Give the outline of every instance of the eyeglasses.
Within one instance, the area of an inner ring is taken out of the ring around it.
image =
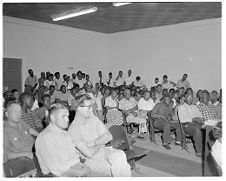
[[[93,105],[83,106],[80,105],[79,107],[88,107],[86,108],[91,109]]]

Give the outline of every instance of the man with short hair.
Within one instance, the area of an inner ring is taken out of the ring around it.
[[[118,75],[115,80],[114,84],[117,88],[118,87],[122,85],[124,85],[125,80],[123,76],[123,72],[121,70],[120,72],[119,70]]]
[[[187,79],[188,75],[186,74],[184,74],[182,78],[183,79],[181,79],[178,81],[176,86],[178,87],[176,88],[180,88],[183,87],[186,91],[186,89],[191,87],[191,86],[188,80]]]
[[[53,74],[49,74],[49,75],[47,79],[47,81],[46,79],[44,83],[45,89],[46,91],[50,89],[49,88],[51,85],[56,86],[56,83],[53,79]]]
[[[137,76],[135,81],[134,82],[134,86],[136,87],[140,87],[141,88],[145,87],[145,85],[141,79],[141,77],[139,76]]]
[[[130,68],[128,71],[128,75],[125,80],[125,85],[129,87],[131,87],[132,86],[134,81],[132,75],[131,76],[132,72],[132,71]]]
[[[185,97],[185,103],[178,106],[178,116],[183,127],[184,132],[190,136],[192,136],[193,137],[196,154],[196,156],[201,156],[202,154],[202,147],[203,137],[201,129],[203,121],[204,121],[203,117],[196,105],[191,104],[193,103],[193,95],[189,94],[186,94]]]
[[[93,101],[89,95],[85,94],[77,97],[76,100],[78,102],[78,106],[75,118],[70,126],[68,131],[77,149],[79,149],[86,158],[86,165],[90,167],[92,171],[95,171],[109,176],[120,177],[124,176],[128,177],[131,176],[131,172],[129,164],[127,163],[127,159],[125,153],[121,150],[117,150],[110,147],[105,147],[105,145],[112,140],[112,136],[106,127],[97,117],[93,115],[92,111]]]
[[[169,94],[165,94],[164,93],[162,102],[156,104],[151,113],[151,117],[152,117],[154,122],[153,123],[154,127],[164,131],[162,136],[163,140],[163,147],[166,149],[171,149],[171,147],[169,146],[171,142],[171,135],[170,131],[173,129],[177,130],[176,131],[176,140],[175,144],[180,146],[182,138],[181,133],[181,129],[179,123],[177,123],[172,121],[173,111],[171,104],[171,98]]]
[[[3,137],[3,148],[4,158],[3,156],[4,161],[20,158],[26,157],[32,159],[33,159],[33,157],[32,148],[35,141],[31,135],[36,136],[38,135],[38,132],[33,129],[26,124],[22,121],[21,120],[21,116],[22,110],[20,105],[16,103],[13,103],[9,105],[8,104],[6,113],[7,119],[8,120],[4,122]]]
[[[176,86],[177,85],[173,82],[168,80],[168,76],[166,75],[164,75],[163,78],[162,85],[163,89],[167,89],[168,90]]]
[[[143,137],[143,135],[146,131],[147,132],[146,122],[147,122],[145,118],[142,118],[138,117],[137,113],[138,107],[137,103],[134,97],[131,97],[131,93],[129,89],[126,89],[124,92],[124,97],[119,103],[119,108],[125,116],[126,118],[127,123],[135,123],[139,125],[139,137]]]
[[[72,177],[82,176],[86,176],[90,173],[90,169],[85,165],[80,162],[79,156],[79,152],[75,149],[70,136],[65,130],[68,126],[69,118],[68,120],[69,113],[67,109],[63,106],[59,104],[56,104],[51,106],[50,117],[51,121],[47,128],[42,131],[37,138],[35,143],[36,153],[38,160],[39,164],[43,174],[47,174],[51,173],[57,176]]]
[[[54,82],[55,80],[55,86],[56,90],[60,90],[60,88],[63,83],[63,81],[60,77],[60,72],[57,72],[53,75],[55,75]]]
[[[21,105],[22,109],[21,120],[31,127],[32,128],[39,132],[43,129],[42,120],[38,119],[31,110],[32,107],[34,102],[33,95],[32,95],[28,93],[22,93],[19,98]]]
[[[31,69],[28,70],[29,75],[25,80],[24,87],[25,85],[25,91],[23,92],[33,93],[35,89],[37,86],[37,77],[33,74],[33,70]]]
[[[114,87],[114,81],[112,76],[112,72],[109,72],[108,77],[107,81],[106,79],[106,84],[107,86]]]

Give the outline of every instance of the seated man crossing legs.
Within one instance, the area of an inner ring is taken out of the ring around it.
[[[151,117],[154,119],[154,124],[153,122],[154,127],[163,131],[163,136],[162,134],[163,142],[163,147],[167,149],[171,149],[171,147],[169,146],[171,142],[171,130],[174,129],[176,130],[176,140],[175,144],[178,145],[180,145],[182,140],[181,129],[180,124],[173,121],[172,118],[173,114],[173,110],[172,108],[170,95],[166,94],[163,96],[163,100],[159,103],[156,104],[151,113]]]

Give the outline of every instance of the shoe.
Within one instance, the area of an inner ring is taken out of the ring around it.
[[[163,147],[168,150],[172,149],[171,148],[169,145],[170,144],[163,144]]]
[[[196,153],[197,158],[198,157],[202,157],[202,153],[200,152],[198,153]]]
[[[180,141],[176,141],[175,144],[176,146],[180,146],[181,144],[181,142]]]

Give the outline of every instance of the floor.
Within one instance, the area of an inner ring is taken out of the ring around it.
[[[187,144],[188,148],[188,151],[182,149],[182,147],[174,145],[172,142],[171,145],[170,145],[172,149],[170,150],[166,150],[166,149],[162,147],[161,134],[162,133],[156,133],[156,144],[149,141],[147,132],[144,140],[138,139],[136,139],[136,141],[133,145],[134,147],[138,147],[142,148],[147,149],[160,154],[163,153],[163,155],[166,155],[175,159],[175,162],[172,163],[172,167],[167,168],[169,171],[162,171],[161,169],[157,169],[147,165],[149,164],[148,163],[144,164],[145,160],[141,160],[146,158],[144,157],[136,162],[136,166],[138,171],[132,171],[132,176],[135,177],[175,177],[180,176],[182,175],[175,174],[171,174],[174,173],[172,169],[171,172],[170,169],[177,166],[176,163],[177,160],[188,160],[188,164],[190,160],[198,169],[198,172],[196,169],[193,174],[190,169],[188,175],[183,175],[183,176],[202,176],[202,162],[201,158],[195,156],[195,152],[192,143]],[[185,167],[190,165],[187,165],[186,166],[186,161],[185,163]],[[148,160],[148,158],[145,159]]]

